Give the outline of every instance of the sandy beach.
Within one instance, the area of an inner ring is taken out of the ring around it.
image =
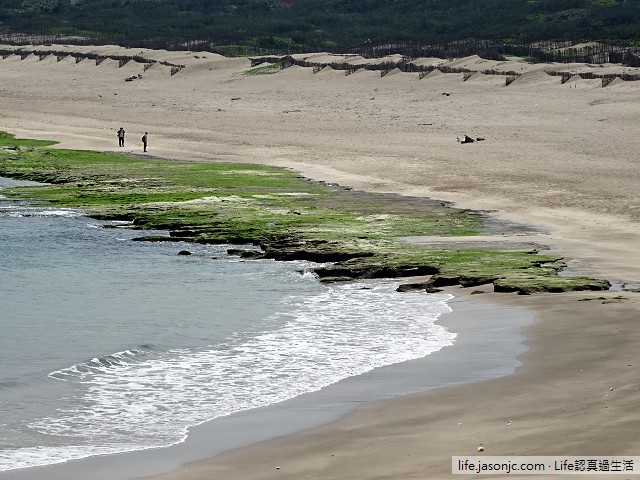
[[[360,71],[347,75],[342,71],[294,66],[270,75],[244,75],[251,67],[249,59],[229,59],[210,53],[131,51],[109,46],[82,50],[108,56],[143,54],[159,63],[119,63],[110,57],[100,62],[72,57],[4,55],[0,58],[0,129],[24,137],[60,140],[60,147],[142,154],[141,135],[149,131],[148,155],[169,159],[263,163],[291,168],[307,177],[369,191],[429,197],[454,203],[458,207],[484,210],[499,219],[535,227],[541,232],[532,239],[568,259],[570,270],[631,287],[640,285],[640,160],[636,131],[640,121],[640,82],[616,80],[604,88],[599,80],[583,79],[576,74],[587,69],[621,73],[636,70],[614,65],[533,65],[515,61],[502,65],[475,57],[448,61],[448,65],[468,68],[521,69],[522,74],[506,87],[505,76],[434,72],[421,79],[417,73]],[[636,455],[640,444],[638,361],[640,354],[640,294],[615,291],[531,296],[485,293],[482,300],[531,310],[537,321],[525,328],[528,351],[519,358],[523,364],[513,375],[370,404],[332,425],[244,448],[155,478],[159,480],[303,478],[441,478],[451,473],[451,455],[475,455],[481,443],[487,455]],[[566,82],[545,73],[545,69],[576,73]],[[127,131],[125,147],[119,148],[116,133],[121,126]],[[485,141],[461,145],[456,138],[465,134]],[[175,74],[160,61],[185,67]],[[326,55],[308,55],[320,62]],[[453,295],[467,295],[460,288]]]

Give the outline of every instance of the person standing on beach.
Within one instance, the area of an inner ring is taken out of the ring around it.
[[[117,133],[119,144],[120,147],[124,147],[125,134],[125,130],[121,126],[120,128]]]
[[[142,137],[143,148],[143,152],[147,152],[147,144],[148,132],[145,132],[143,136]]]

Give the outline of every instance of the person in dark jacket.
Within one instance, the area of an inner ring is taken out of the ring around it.
[[[125,130],[121,126],[120,128],[117,133],[119,144],[120,147],[124,147],[125,137]]]

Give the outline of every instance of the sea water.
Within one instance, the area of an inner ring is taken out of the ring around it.
[[[85,457],[168,446],[184,441],[189,428],[209,420],[281,402],[380,367],[423,357],[453,342],[455,335],[434,322],[442,313],[449,312],[450,295],[402,295],[395,292],[398,282],[378,281],[323,285],[309,272],[310,265],[298,262],[244,261],[226,253],[226,246],[138,242],[131,240],[141,234],[123,224],[92,220],[78,211],[19,202],[2,197],[2,189],[22,183],[0,177],[0,471],[55,464]],[[177,256],[182,248],[194,253],[190,256]]]

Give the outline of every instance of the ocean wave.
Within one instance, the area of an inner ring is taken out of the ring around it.
[[[281,312],[264,320],[259,328],[232,335],[217,344],[202,348],[185,348],[160,351],[145,345],[93,359],[50,373],[50,377],[67,382],[70,388],[67,401],[57,407],[54,415],[34,420],[27,427],[56,441],[57,445],[13,450],[6,461],[0,461],[0,470],[63,462],[88,456],[168,446],[184,441],[190,427],[220,417],[280,402],[377,368],[426,356],[453,342],[455,335],[435,323],[440,314],[451,311],[446,302],[454,297],[444,294],[396,294],[397,284],[390,282],[373,282],[365,284],[344,284],[330,286],[313,295],[290,296],[283,302]],[[66,436],[69,446],[59,444]]]
[[[131,226],[133,223],[132,221],[122,220],[106,220],[99,223],[88,223],[87,226],[94,229],[100,229],[105,228],[105,226],[113,228],[122,228]]]
[[[95,357],[85,362],[78,363],[66,368],[54,371],[48,374],[48,377],[58,380],[65,381],[76,378],[83,380],[88,377],[103,373],[115,368],[126,368],[140,361],[141,358],[149,356],[153,352],[153,348],[149,345],[142,345],[137,348],[129,349],[104,356],[99,357]]]

